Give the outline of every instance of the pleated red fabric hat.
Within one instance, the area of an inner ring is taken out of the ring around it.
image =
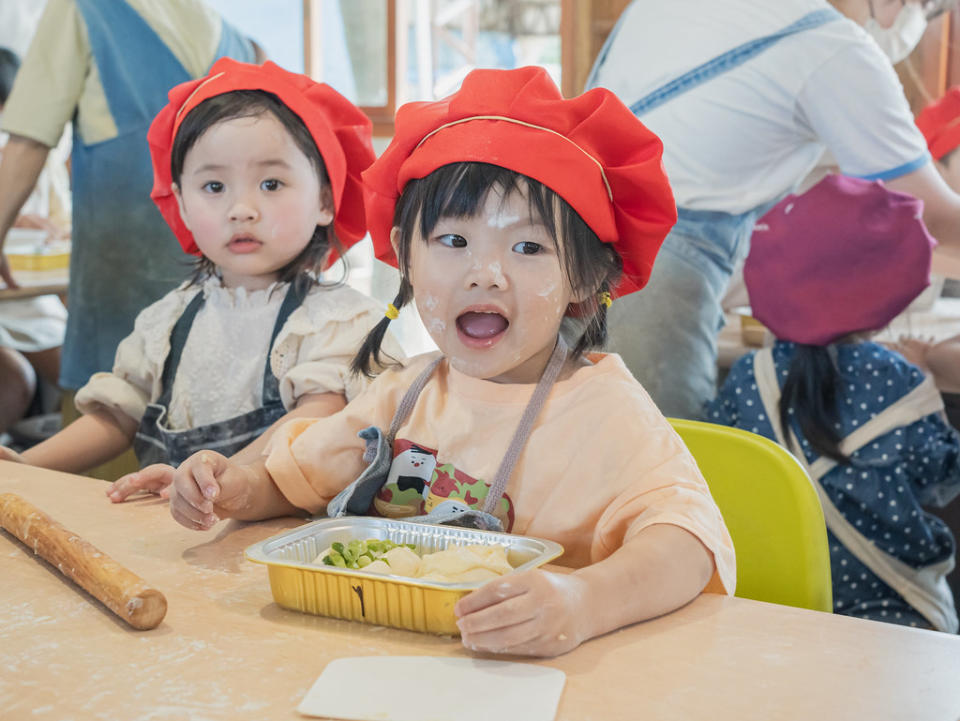
[[[938,100],[925,107],[916,118],[916,124],[923,134],[931,154],[937,161],[960,145],[960,85],[951,88]]]
[[[263,90],[274,94],[301,119],[311,135],[323,159],[331,187],[335,213],[333,225],[336,234],[345,250],[366,235],[361,174],[375,158],[371,140],[372,121],[352,103],[328,85],[316,82],[304,75],[290,72],[269,61],[259,66],[224,58],[217,61],[205,77],[177,85],[168,92],[168,103],[155,118],[147,134],[154,171],[154,183],[151,196],[186,253],[200,255],[193,237],[180,217],[176,199],[171,190],[171,151],[180,124],[190,111],[209,98],[238,90]]]
[[[532,66],[512,70],[477,69],[468,74],[458,92],[438,101],[405,103],[397,112],[394,137],[386,150],[363,175],[367,221],[377,258],[395,266],[398,262],[389,240],[397,201],[408,181],[426,176],[443,165],[460,162],[483,162],[507,168],[546,185],[567,201],[602,241],[614,244],[624,264],[624,276],[613,294],[622,295],[641,289],[648,280],[656,254],[677,217],[674,198],[662,164],[662,142],[642,124],[612,92],[598,87],[570,100],[564,99],[546,71]]]
[[[923,202],[909,195],[888,190],[881,183],[830,174],[804,194],[787,196],[758,221],[751,239],[751,248],[744,267],[744,278],[753,315],[779,339],[812,345],[827,345],[851,333],[883,328],[929,285],[932,249],[936,244],[921,219]]]

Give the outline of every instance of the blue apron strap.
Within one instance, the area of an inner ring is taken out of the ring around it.
[[[748,41],[692,69],[657,89],[630,105],[630,110],[639,117],[672,99],[727,72],[757,56],[784,38],[844,18],[839,12],[829,7],[811,12],[777,32]],[[599,61],[591,76],[595,74]]]
[[[121,135],[128,128],[153,119],[166,102],[167,91],[175,85],[190,79],[190,74],[142,16],[123,0],[75,0],[86,26],[92,52],[113,119]]]
[[[161,396],[155,403],[168,409],[172,394],[172,389],[185,344],[195,318],[205,301],[204,294],[202,290],[194,296],[177,321],[171,333],[170,348],[164,366],[161,383]]]
[[[251,41],[244,36],[226,21],[221,20],[221,35],[214,61],[222,57],[229,57],[239,61],[251,63],[255,61],[255,53]]]
[[[303,302],[305,294],[299,291],[299,284],[294,280],[290,285],[279,310],[272,334],[265,364],[262,388],[262,402],[264,406],[272,402],[280,401],[279,383],[271,368],[271,358],[273,347],[279,334],[289,317]]]

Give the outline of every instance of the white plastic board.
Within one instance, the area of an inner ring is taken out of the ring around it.
[[[416,656],[371,656],[342,658],[331,661],[300,703],[298,711],[304,715],[355,721],[510,721],[553,721],[565,681],[565,672],[532,664],[467,658]]]

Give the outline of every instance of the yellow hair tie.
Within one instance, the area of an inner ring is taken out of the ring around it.
[[[385,315],[388,319],[393,320],[397,319],[399,311],[392,303],[389,303],[385,312]]]
[[[608,308],[610,308],[612,304],[612,300],[610,292],[603,292],[599,294],[599,303],[600,303]]]

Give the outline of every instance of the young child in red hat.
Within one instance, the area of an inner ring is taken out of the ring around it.
[[[543,69],[473,70],[456,93],[440,101],[405,104],[398,112],[393,142],[364,175],[367,217],[377,256],[401,269],[400,291],[354,362],[362,372],[378,361],[381,338],[399,308],[413,301],[440,351],[383,372],[347,409],[326,419],[292,421],[276,433],[264,461],[244,466],[205,451],[182,466],[176,476],[172,513],[184,526],[209,528],[219,517],[260,518],[302,509],[336,515],[352,512],[492,528],[551,539],[566,547],[560,562],[577,569],[568,575],[536,570],[494,580],[462,599],[456,607],[464,646],[479,651],[536,655],[562,654],[596,635],[673,610],[708,588],[732,594],[735,583],[734,550],[723,520],[690,453],[618,356],[588,352],[604,341],[606,311],[613,295],[638,291],[646,284],[658,248],[677,215],[661,162],[662,145],[611,92],[600,88],[566,101]]]
[[[923,510],[923,506],[943,506],[960,492],[960,439],[942,417],[943,403],[932,381],[901,355],[869,339],[873,332],[883,328],[928,286],[933,242],[920,218],[922,205],[914,197],[886,190],[881,184],[832,174],[801,196],[789,196],[768,213],[755,231],[743,273],[753,314],[777,337],[774,346],[748,354],[735,362],[716,399],[706,407],[705,419],[762,434],[793,451],[818,487],[828,529],[835,613],[957,633],[958,623],[952,594],[945,577],[954,566],[954,538],[944,522]]]
[[[97,373],[75,397],[83,416],[54,437],[23,453],[20,461],[75,473],[104,462],[133,444],[142,470],[119,479],[107,493],[116,502],[138,490],[163,491],[170,483],[174,466],[204,447],[251,460],[259,455],[274,427],[289,418],[326,416],[340,409],[369,382],[350,373],[350,359],[383,312],[372,300],[340,283],[320,282],[323,267],[366,234],[360,174],[372,162],[371,123],[362,112],[333,89],[267,62],[262,67],[222,58],[206,77],[174,87],[148,133],[155,179],[152,197],[186,253],[195,257],[192,278],[138,314],[133,331],[118,347],[113,373]]]

